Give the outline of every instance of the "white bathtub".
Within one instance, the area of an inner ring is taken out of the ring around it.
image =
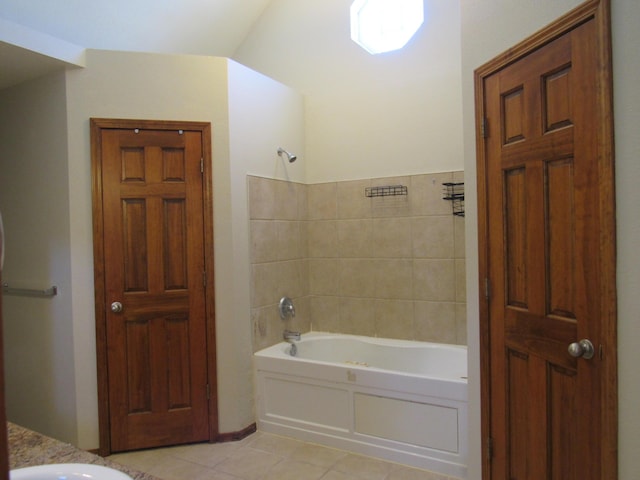
[[[295,357],[290,355],[290,345],[283,342],[255,353],[257,413],[258,429],[301,439],[430,470],[460,478],[466,478],[467,444],[467,347],[313,332],[303,335]]]

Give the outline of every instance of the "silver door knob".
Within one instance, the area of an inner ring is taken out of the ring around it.
[[[122,312],[123,308],[123,305],[119,302],[113,302],[111,305],[111,311],[114,313],[118,313]]]
[[[590,359],[594,356],[595,350],[593,345],[591,341],[587,339],[583,339],[578,342],[571,343],[568,348],[568,352],[572,357],[579,358]]]

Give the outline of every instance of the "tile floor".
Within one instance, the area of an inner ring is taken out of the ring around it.
[[[107,459],[151,474],[163,480],[433,480],[456,480],[451,477],[351,453],[262,432],[257,432],[240,441],[216,444],[200,444],[131,452],[112,455]]]

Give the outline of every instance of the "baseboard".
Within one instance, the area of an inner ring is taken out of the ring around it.
[[[220,433],[216,439],[216,443],[221,443],[241,440],[252,434],[256,432],[257,428],[256,423],[252,423],[252,424],[243,429],[239,431],[234,432]]]

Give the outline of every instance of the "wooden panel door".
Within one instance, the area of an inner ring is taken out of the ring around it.
[[[103,229],[102,233],[104,293],[102,309],[105,313],[106,364],[108,375],[108,424],[112,452],[209,440],[208,364],[204,211],[203,140],[201,131],[140,128],[107,128],[99,130]]]
[[[616,388],[614,219],[610,116],[606,51],[599,9],[587,8],[572,13],[570,27],[562,32],[547,33],[523,48],[529,50],[518,58],[502,57],[497,65],[479,74],[484,137],[480,141],[480,230],[487,237],[481,241],[481,279],[488,289],[481,320],[485,333],[483,340],[483,427],[486,437],[485,478],[517,480],[579,480],[615,478],[615,402]],[[584,339],[594,344],[593,357],[578,342]]]

